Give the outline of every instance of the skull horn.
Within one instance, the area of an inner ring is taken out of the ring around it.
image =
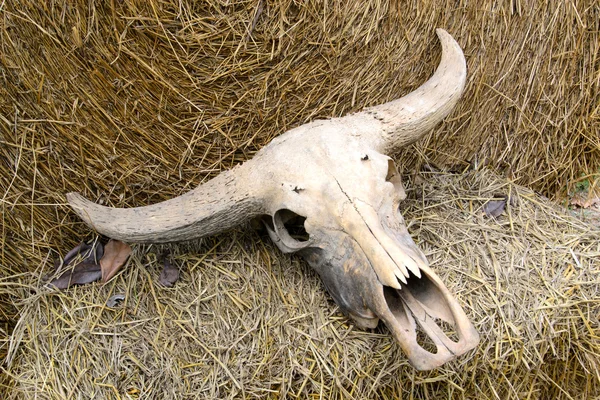
[[[392,154],[396,151],[416,141],[445,118],[458,101],[464,89],[466,78],[466,64],[463,52],[457,42],[444,29],[436,29],[437,34],[442,46],[442,55],[440,63],[433,76],[426,82],[414,91],[399,99],[366,109],[361,112],[345,117],[352,121],[352,125],[357,129],[356,133],[361,139],[371,143],[376,149],[384,154]]]
[[[115,208],[98,205],[75,193],[67,193],[67,199],[73,209],[88,225],[106,236],[128,242],[159,243],[180,241],[217,234],[230,229],[252,218],[265,213],[263,205],[264,197],[254,171],[252,160],[223,173],[195,189],[180,196],[157,204],[134,208]]]

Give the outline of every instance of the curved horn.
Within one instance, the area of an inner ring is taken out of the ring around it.
[[[358,135],[363,139],[375,145],[376,149],[385,154],[389,154],[400,148],[416,141],[443,119],[453,108],[463,92],[466,80],[466,64],[463,52],[457,42],[443,28],[436,31],[442,46],[442,55],[440,63],[434,75],[426,82],[414,91],[399,99],[373,107],[346,118],[352,118],[353,125],[361,131]],[[373,126],[374,119],[379,122]]]
[[[231,170],[223,172],[213,179],[178,197],[152,205],[134,208],[114,208],[98,205],[75,193],[67,193],[67,199],[73,209],[88,225],[106,236],[128,242],[158,243],[187,240],[216,234],[232,228],[245,221],[264,213],[262,199],[259,193],[260,185],[256,178],[250,176],[252,173],[251,160]]]

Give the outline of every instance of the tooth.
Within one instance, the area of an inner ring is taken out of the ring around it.
[[[401,285],[397,278],[395,272],[394,274],[393,268],[390,268],[386,266],[386,267],[382,268],[379,272],[381,275],[380,279],[383,285],[389,286],[396,289],[400,289]]]
[[[409,274],[408,271],[405,266],[402,262],[397,262],[397,259],[391,258],[393,259],[395,264],[396,264],[397,269],[397,273],[399,273],[403,274],[405,278],[409,278]]]
[[[394,279],[386,282],[388,283],[385,285],[392,287],[392,288],[400,290],[401,288],[401,286],[397,279]]]
[[[421,278],[421,274],[420,269],[417,264],[412,257],[408,256],[409,257],[404,257],[405,265],[417,278]]]
[[[394,271],[396,276],[402,283],[407,284],[407,281],[405,276],[398,268]]]

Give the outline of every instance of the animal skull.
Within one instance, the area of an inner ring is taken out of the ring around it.
[[[67,195],[69,203],[86,223],[104,235],[128,242],[173,242],[217,234],[252,218],[262,219],[272,240],[284,253],[298,252],[316,270],[339,307],[362,328],[373,328],[383,320],[406,354],[411,364],[420,371],[435,368],[476,346],[479,340],[478,334],[460,306],[428,264],[426,258],[410,237],[398,208],[406,193],[393,160],[386,155],[415,141],[447,115],[461,96],[466,78],[466,64],[460,47],[447,32],[437,29],[443,52],[439,67],[429,81],[405,97],[341,118],[315,121],[292,130],[278,137],[256,154],[254,158],[181,196],[158,204],[130,209],[115,209],[94,204],[74,192]],[[438,348],[435,353],[429,352],[417,342],[416,323]],[[452,341],[437,324],[436,318],[454,326],[458,340]],[[300,237],[293,232],[297,225],[303,226]]]

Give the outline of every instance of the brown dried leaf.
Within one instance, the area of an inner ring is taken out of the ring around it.
[[[97,263],[102,258],[103,254],[103,244],[97,241],[92,244],[87,244],[83,242],[78,245],[67,253],[64,258],[62,263],[63,266],[67,266],[70,264],[79,256],[83,258],[82,262]],[[55,269],[58,269],[61,264],[58,260],[55,264]]]
[[[570,202],[571,205],[586,209],[592,207],[596,205],[600,205],[600,196],[595,197],[588,194],[583,193],[581,194],[574,195]]]
[[[167,287],[172,287],[179,278],[179,272],[178,268],[174,266],[166,259],[164,261],[164,267],[159,277],[159,282],[163,285]]]
[[[125,243],[120,241],[111,239],[104,248],[104,255],[100,261],[100,263],[102,274],[102,281],[106,282],[114,276],[125,262],[131,253],[131,247]]]
[[[43,279],[45,281],[51,278],[58,272],[60,272],[70,265],[76,262],[76,264],[84,263],[93,264],[98,264],[99,261],[103,254],[103,244],[97,241],[95,243],[89,244],[82,242],[75,247],[66,254],[62,261],[57,259],[54,263],[54,269],[51,273],[44,276]],[[72,267],[68,272],[74,271]]]
[[[57,278],[51,281],[50,283],[60,289],[65,289],[73,285],[90,283],[96,281],[101,278],[101,266],[95,263],[85,262],[81,262],[74,267],[72,271],[67,271]]]
[[[499,200],[491,200],[486,203],[483,208],[484,211],[487,217],[497,217],[501,215],[504,211],[506,206],[507,200],[506,195],[503,199]]]

